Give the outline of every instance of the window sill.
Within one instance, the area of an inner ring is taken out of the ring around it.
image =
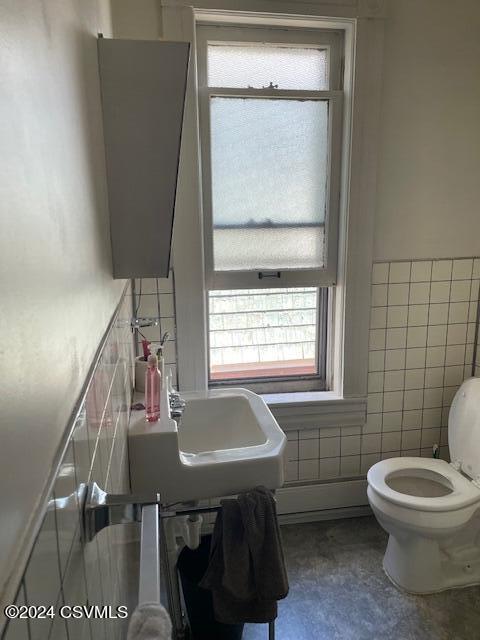
[[[264,394],[261,396],[269,407],[282,429],[287,430],[296,430],[317,428],[362,426],[366,420],[367,397],[353,397],[345,398],[333,392],[298,392],[294,393]]]

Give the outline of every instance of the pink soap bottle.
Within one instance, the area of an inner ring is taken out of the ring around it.
[[[150,355],[148,358],[148,366],[145,375],[145,398],[146,420],[149,422],[155,422],[159,420],[160,414],[160,401],[161,375],[158,369],[158,360],[156,355]]]

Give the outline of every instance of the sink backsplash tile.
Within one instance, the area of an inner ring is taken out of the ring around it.
[[[132,293],[129,282],[89,386],[84,405],[80,408],[66,452],[59,466],[53,492],[49,500],[48,507],[18,590],[17,601],[29,604],[82,604],[115,606],[126,604],[129,583],[136,582],[137,576],[132,577],[127,556],[129,552],[127,542],[135,536],[135,530],[127,526],[115,527],[115,532],[104,530],[90,543],[82,543],[80,535],[80,514],[75,492],[80,484],[93,480],[108,491],[115,493],[126,493],[130,491],[127,441],[126,434],[132,395],[134,364],[134,347],[130,325],[132,313]],[[52,637],[88,640],[116,640],[126,636],[126,621],[116,620],[106,624],[104,620],[73,620],[65,622],[57,616],[55,620],[33,621],[11,621],[4,629],[2,636],[5,640],[46,640]]]
[[[148,341],[159,342],[161,337],[166,331],[170,334],[164,350],[165,364],[172,370],[172,378],[176,386],[177,382],[176,328],[175,295],[175,286],[173,270],[168,278],[150,278],[136,279],[133,293],[136,316],[140,318],[148,318],[159,321],[156,326],[142,328],[141,332],[136,332],[136,355],[142,355],[142,333]]]

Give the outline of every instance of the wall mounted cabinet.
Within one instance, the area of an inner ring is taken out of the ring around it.
[[[164,277],[168,275],[186,84],[189,55],[189,43],[173,42],[125,40],[98,38],[98,48],[103,117],[113,266],[114,278],[151,277]]]

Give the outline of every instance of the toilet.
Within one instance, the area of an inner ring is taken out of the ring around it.
[[[399,457],[383,460],[372,466],[367,473],[369,503],[379,523],[390,536],[383,562],[384,570],[395,585],[410,593],[429,593],[480,583],[480,378],[471,378],[463,382],[456,394],[449,413],[448,434],[451,464],[439,459],[415,457]]]

